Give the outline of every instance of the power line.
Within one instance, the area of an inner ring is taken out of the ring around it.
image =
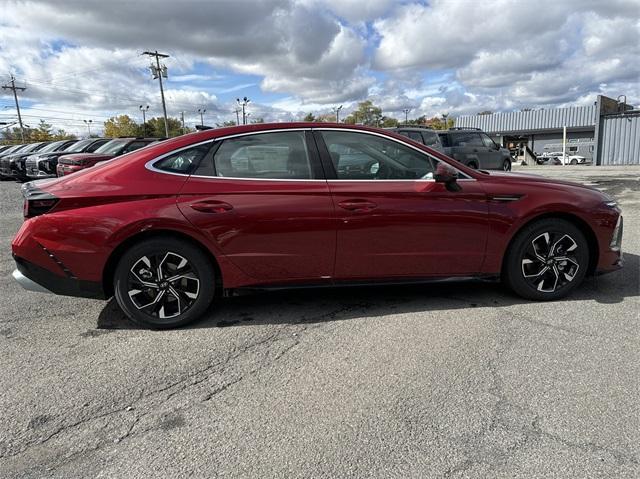
[[[21,138],[24,143],[24,128],[20,112],[19,104],[17,94],[17,90],[25,91],[27,87],[15,87],[15,77],[11,74],[11,87],[7,84],[3,85],[1,89],[11,89],[13,92],[13,96],[14,96],[17,113],[19,123],[21,131]]]

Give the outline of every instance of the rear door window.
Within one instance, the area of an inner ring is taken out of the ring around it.
[[[301,179],[310,179],[314,177],[309,153],[306,146],[305,133],[301,131],[286,131],[288,132],[266,133],[250,135],[223,140],[214,157],[215,175],[221,177],[255,179],[280,179],[284,180]]]
[[[426,131],[421,133],[423,134],[422,135],[424,140],[424,144],[428,146],[439,146],[439,142],[437,133]]]

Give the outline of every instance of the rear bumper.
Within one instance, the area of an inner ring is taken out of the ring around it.
[[[16,263],[16,269],[12,275],[17,282],[26,289],[30,291],[45,292],[68,296],[98,299],[107,299],[101,283],[82,280],[76,278],[60,276],[46,269],[36,265],[24,259],[14,255],[14,259]]]

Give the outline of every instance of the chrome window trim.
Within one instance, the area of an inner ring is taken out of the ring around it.
[[[358,179],[301,179],[281,179],[261,178],[229,177],[198,175],[165,171],[154,167],[154,164],[166,157],[185,150],[205,144],[238,137],[260,134],[293,131],[331,131],[352,132],[380,137],[403,145],[431,158],[436,161],[440,162],[443,161],[422,150],[402,141],[377,132],[345,128],[327,127],[307,127],[305,128],[282,128],[239,133],[217,137],[190,144],[163,154],[148,161],[144,165],[146,169],[158,173],[186,177],[221,180],[263,181],[312,182],[331,182],[336,181],[343,182],[347,181],[368,182],[414,182],[418,181],[435,182],[435,179],[386,179],[380,180]],[[454,166],[448,163],[447,165],[466,177],[466,173],[459,170]],[[461,178],[456,181],[478,181],[474,178]]]

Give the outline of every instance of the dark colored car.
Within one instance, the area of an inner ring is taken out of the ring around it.
[[[95,166],[96,164],[131,152],[146,146],[160,140],[157,138],[118,138],[110,140],[102,145],[92,153],[79,153],[61,156],[58,160],[57,171],[57,176],[63,176]]]
[[[476,129],[458,128],[460,129],[453,128],[449,130],[438,132],[444,149],[444,153],[465,165],[471,168],[487,170],[494,169],[510,171],[512,163],[509,150],[498,145],[485,133]]]
[[[12,179],[11,177],[2,173],[1,163],[2,157],[10,155],[16,153],[28,145],[22,144],[16,145],[3,145],[3,149],[0,153],[0,180],[5,180]]]
[[[501,279],[520,296],[535,300],[553,300],[569,294],[589,275],[621,268],[622,215],[613,199],[590,187],[536,176],[474,170],[436,151],[389,131],[341,124],[292,123],[251,125],[202,131],[170,139],[108,162],[77,175],[23,185],[25,221],[11,244],[15,261],[14,279],[28,289],[82,297],[106,298],[112,296],[132,320],[153,328],[177,327],[199,318],[209,308],[214,298],[241,289],[428,281],[455,278]],[[345,156],[350,166],[361,165],[357,169],[343,168]]]
[[[110,140],[102,138],[90,138],[82,140],[70,140],[67,144],[52,150],[44,152],[44,149],[26,159],[26,174],[30,179],[49,178],[58,176],[56,170],[59,158],[64,155],[87,152],[88,153],[93,152],[101,146]]]
[[[29,144],[13,153],[12,154],[3,156],[0,160],[0,173],[4,176],[19,180],[22,179],[27,179],[24,169],[24,164],[23,160],[28,156],[42,149],[51,142],[38,142],[36,143]]]
[[[442,144],[437,131],[432,129],[416,127],[409,127],[405,126],[391,129],[393,131],[399,134],[407,137],[417,142],[430,147],[440,152],[444,152]]]

